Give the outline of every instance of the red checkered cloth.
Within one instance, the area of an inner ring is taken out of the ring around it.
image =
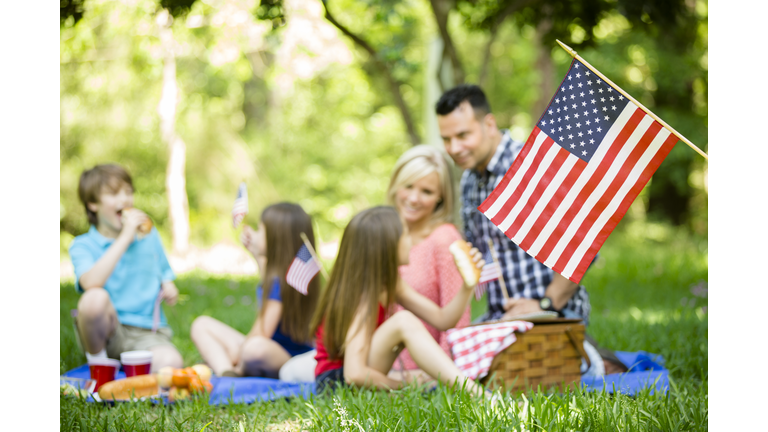
[[[510,321],[478,326],[474,326],[457,329],[450,329],[446,332],[456,366],[468,377],[472,379],[478,379],[487,375],[494,356],[502,351],[516,341],[515,332],[524,332],[533,328],[533,323],[522,321]]]

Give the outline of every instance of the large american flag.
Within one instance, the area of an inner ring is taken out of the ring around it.
[[[677,137],[575,58],[560,87],[510,168],[498,185],[478,209],[525,251],[547,266],[575,283],[579,282],[595,255],[647,182],[677,141]]]
[[[308,295],[308,285],[311,280],[320,270],[320,266],[309,251],[306,245],[302,245],[288,269],[286,276],[286,282],[295,289],[304,295]]]
[[[478,301],[486,291],[488,282],[496,280],[500,277],[500,273],[499,266],[493,259],[490,251],[486,251],[484,258],[485,264],[482,269],[478,284],[475,290],[475,297]]]
[[[239,186],[238,190],[238,194],[233,206],[232,213],[233,223],[233,227],[236,228],[238,227],[246,215],[248,211],[248,203],[247,188],[245,182],[242,182]]]

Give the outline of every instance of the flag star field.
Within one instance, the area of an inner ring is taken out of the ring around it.
[[[563,148],[586,162],[590,160],[612,125],[626,106],[629,100],[618,92],[579,62],[575,61],[551,103],[539,122],[538,127]]]

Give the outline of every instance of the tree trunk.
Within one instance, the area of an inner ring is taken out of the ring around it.
[[[551,55],[551,49],[542,45],[542,37],[552,28],[552,23],[550,19],[544,19],[539,24],[536,29],[535,41],[538,54],[536,64],[536,70],[540,71],[539,96],[532,109],[532,113],[537,116],[541,116],[554,93],[556,84],[554,74],[554,66]],[[533,118],[532,121],[537,122],[539,118]]]
[[[448,29],[448,19],[450,11],[454,8],[456,4],[455,0],[430,0],[431,5],[444,47],[444,56],[449,59],[452,69],[452,75],[453,85],[463,84],[465,79],[465,74],[463,66],[459,58]],[[447,82],[441,84],[446,87]],[[447,86],[450,87],[443,90],[448,90],[451,86]]]
[[[169,158],[166,175],[166,189],[169,205],[169,216],[171,224],[172,238],[172,251],[176,254],[184,254],[188,250],[190,229],[189,222],[188,199],[186,191],[185,166],[186,162],[186,143],[176,134],[175,127],[176,113],[179,96],[179,92],[176,77],[176,67],[174,49],[174,40],[171,28],[172,18],[168,11],[164,9],[158,14],[157,21],[160,28],[160,38],[163,51],[163,82],[161,98],[157,108],[160,119],[161,137],[168,147],[169,153]]]
[[[478,82],[479,87],[483,87],[488,74],[488,70],[490,66],[491,47],[497,36],[499,29],[507,17],[533,2],[533,0],[517,0],[510,3],[495,16],[489,30],[489,39],[484,47],[483,56]]]
[[[395,78],[390,69],[390,66],[381,59],[377,51],[366,41],[360,36],[352,32],[336,20],[329,10],[327,0],[323,0],[325,11],[325,18],[356,44],[366,51],[386,80],[395,103],[401,113],[408,134],[412,144],[416,145],[421,143],[421,139],[416,131],[414,123],[409,109],[402,95],[400,88],[401,82]]]

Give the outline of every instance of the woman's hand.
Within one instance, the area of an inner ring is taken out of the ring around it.
[[[479,269],[482,274],[482,269],[486,263],[482,255],[476,247],[472,247],[469,253],[475,267]],[[474,289],[476,285],[472,286],[468,286],[464,282],[464,287],[468,289]]]

